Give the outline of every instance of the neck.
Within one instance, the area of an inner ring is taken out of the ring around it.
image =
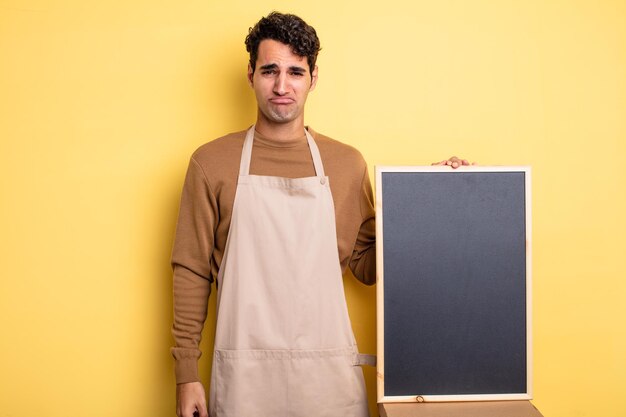
[[[301,136],[304,134],[304,122],[302,118],[298,118],[298,119],[288,123],[274,123],[262,117],[258,117],[255,126],[255,130],[262,135],[277,141],[288,141]]]

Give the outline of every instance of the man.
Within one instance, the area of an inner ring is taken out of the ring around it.
[[[365,161],[355,149],[315,132],[304,124],[304,108],[308,93],[314,89],[318,78],[316,59],[321,45],[314,29],[297,16],[272,12],[251,28],[245,42],[249,54],[248,81],[255,93],[258,109],[256,124],[246,131],[234,133],[205,144],[192,155],[184,186],[172,259],[174,274],[174,334],[177,387],[177,416],[190,417],[196,412],[202,417],[326,416],[359,417],[368,416],[365,387],[360,366],[365,361],[358,352],[347,314],[341,274],[349,267],[357,278],[366,284],[375,283],[375,234],[373,198]],[[207,301],[213,280],[218,290],[217,325],[210,390],[209,413],[197,370],[200,336],[207,312]],[[439,164],[467,164],[466,160],[450,159]]]

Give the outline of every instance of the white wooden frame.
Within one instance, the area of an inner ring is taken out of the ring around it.
[[[438,166],[376,166],[376,244],[377,256],[376,261],[377,289],[377,403],[387,403],[402,402],[406,403],[417,402],[483,401],[524,400],[532,399],[532,319],[531,309],[532,305],[531,268],[531,188],[531,168],[527,166],[464,166],[454,170],[450,167]],[[423,395],[417,394],[408,396],[385,396],[384,389],[384,366],[385,362],[384,351],[384,291],[383,226],[382,174],[394,172],[439,172],[451,174],[469,172],[524,172],[525,176],[526,249],[526,335],[527,347],[526,351],[527,363],[527,392],[523,394],[516,393],[508,394],[439,395]]]

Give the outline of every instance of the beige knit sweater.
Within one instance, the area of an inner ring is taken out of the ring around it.
[[[173,333],[175,344],[171,351],[174,357],[177,383],[199,381],[197,362],[200,355],[199,345],[202,330],[207,314],[207,304],[212,282],[216,279],[224,251],[231,218],[242,148],[246,131],[233,133],[203,145],[192,155],[183,189],[172,257],[174,300],[174,314]],[[366,164],[359,152],[353,148],[315,132],[308,128],[319,148],[325,172],[329,179],[335,207],[338,249],[342,271],[349,267],[357,278],[367,284],[375,283],[375,231],[373,197]],[[253,149],[250,174],[296,178],[316,175],[305,135],[288,141],[276,141],[256,133]]]

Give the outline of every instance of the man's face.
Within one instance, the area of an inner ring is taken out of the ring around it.
[[[282,124],[297,121],[303,122],[304,107],[309,92],[314,89],[317,79],[317,66],[310,72],[307,58],[292,54],[290,46],[274,40],[267,39],[260,42],[255,72],[248,66],[248,79],[255,92],[259,112],[258,117],[259,121],[274,124]]]

